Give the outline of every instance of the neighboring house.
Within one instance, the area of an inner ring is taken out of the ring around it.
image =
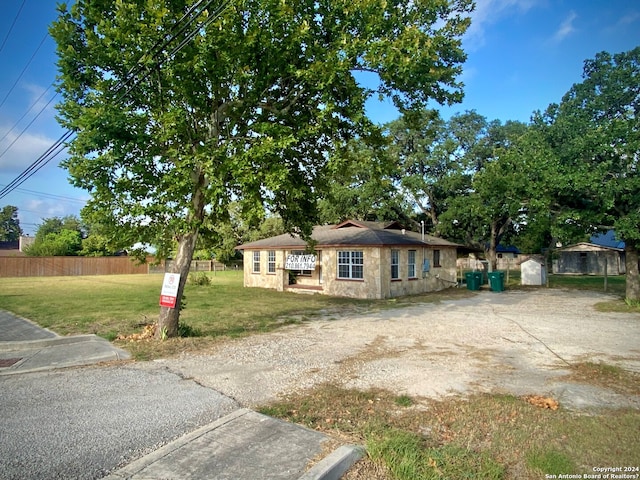
[[[520,250],[516,247],[512,245],[508,246],[498,245],[496,249],[496,253],[497,259],[506,259],[510,260],[517,259],[520,254],[521,254]]]
[[[616,240],[614,231],[610,231],[605,234],[592,236],[589,242],[582,242],[562,248],[556,251],[556,258],[553,262],[553,274],[561,274],[604,275],[606,265],[606,274],[611,275],[621,275],[626,273],[625,263],[624,242]]]
[[[329,295],[368,299],[381,299],[440,290],[456,284],[456,266],[457,244],[425,234],[423,242],[421,234],[404,230],[398,222],[382,223],[350,220],[337,225],[315,226],[312,235],[315,251],[309,256],[304,255],[307,244],[300,237],[285,234],[241,245],[236,248],[244,253],[244,286],[269,288],[281,291],[315,292]]]
[[[0,242],[0,256],[7,257],[24,256],[19,247],[19,241],[12,242],[8,242],[2,241],[4,242]]]

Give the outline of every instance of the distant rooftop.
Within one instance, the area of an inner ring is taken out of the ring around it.
[[[612,248],[624,250],[625,246],[625,242],[616,239],[615,232],[614,230],[610,230],[605,233],[594,235],[590,237],[590,243],[600,246],[608,248]]]

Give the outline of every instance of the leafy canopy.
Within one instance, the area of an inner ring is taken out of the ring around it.
[[[282,218],[288,231],[298,225],[307,234],[315,216],[315,198],[324,185],[328,154],[355,136],[367,137],[375,128],[365,116],[365,101],[375,95],[389,96],[400,109],[420,108],[430,100],[448,104],[462,100],[462,85],[455,80],[465,59],[459,39],[469,25],[470,0],[295,0],[241,0],[220,3],[218,8],[189,13],[190,1],[105,0],[101,1],[78,0],[69,8],[63,5],[51,31],[58,45],[61,103],[58,108],[62,125],[76,132],[65,163],[74,184],[92,193],[82,218],[113,226],[110,239],[126,247],[142,241],[158,246],[161,256],[183,235],[204,230],[227,216],[229,202],[238,201],[246,218],[261,218],[264,206]],[[373,73],[378,82],[372,88],[358,84],[355,72]],[[197,17],[191,27],[181,30],[185,15]],[[190,30],[196,33],[192,40],[184,39]]]
[[[18,241],[22,232],[18,216],[18,207],[7,205],[0,210],[0,241],[7,242],[13,242]]]

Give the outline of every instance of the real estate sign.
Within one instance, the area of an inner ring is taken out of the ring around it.
[[[307,255],[288,255],[286,259],[285,265],[285,269],[290,270],[314,270],[316,266],[316,256],[312,254]]]
[[[160,301],[160,306],[165,307],[171,308],[175,308],[176,304],[177,294],[180,277],[180,274],[172,273],[165,273],[164,279],[161,292]]]

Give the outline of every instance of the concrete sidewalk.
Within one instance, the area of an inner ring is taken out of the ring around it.
[[[187,434],[116,471],[105,477],[109,480],[160,480],[179,479],[202,480],[208,479],[227,480],[245,479],[280,480],[338,480],[365,452],[358,446],[343,446],[322,458],[326,449],[325,444],[331,439],[327,435],[246,409],[239,409],[215,421]],[[74,367],[129,358],[129,354],[96,335],[83,335],[63,337],[41,327],[30,321],[0,310],[0,376],[43,371],[66,367]],[[308,465],[316,462],[309,470]]]
[[[260,414],[247,409],[240,409],[171,443],[111,474],[104,480],[199,480],[208,479],[225,480],[248,479],[275,480],[337,480],[364,454],[363,450],[355,446],[342,446],[305,472],[305,465],[322,454],[322,444],[330,439],[324,434]]]
[[[31,372],[86,365],[110,361],[127,359],[131,356],[125,351],[114,346],[106,340],[95,335],[60,336],[30,321],[5,311],[0,310],[0,376],[5,375]]]

